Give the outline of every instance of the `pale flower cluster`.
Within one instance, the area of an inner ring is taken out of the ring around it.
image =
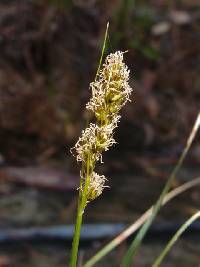
[[[90,183],[89,186],[87,196],[88,201],[95,199],[97,197],[102,194],[104,188],[109,186],[106,186],[104,185],[107,179],[106,179],[104,175],[100,175],[94,172],[91,175]]]
[[[92,97],[89,102],[86,106],[86,108],[93,111],[98,119],[102,116],[103,119],[105,119],[104,116],[110,117],[117,113],[128,100],[130,100],[130,95],[132,91],[131,87],[129,85],[129,75],[130,71],[123,61],[123,52],[117,50],[117,52],[110,54],[106,59],[105,63],[96,80],[89,85],[92,91]]]
[[[119,122],[120,116],[116,116],[113,121],[109,124],[101,127],[95,124],[91,123],[90,123],[89,127],[82,131],[82,134],[75,146],[77,161],[81,161],[85,162],[87,161],[89,155],[91,162],[96,162],[100,160],[101,160],[102,163],[102,152],[105,151],[109,150],[109,149],[112,145],[116,143],[113,137],[113,132],[117,125],[118,120]]]
[[[74,148],[77,160],[83,162],[82,168],[86,168],[81,171],[84,174],[88,173],[86,161],[90,161],[89,185],[87,191],[87,197],[88,201],[97,197],[102,193],[106,179],[105,176],[93,172],[96,162],[100,160],[102,163],[102,153],[108,150],[112,145],[116,143],[113,137],[114,130],[117,126],[120,118],[118,114],[120,110],[125,104],[128,101],[130,101],[130,95],[132,91],[131,87],[129,85],[129,72],[128,68],[123,61],[124,52],[118,51],[109,55],[108,55],[102,68],[98,74],[96,79],[90,85],[92,96],[86,107],[87,109],[92,111],[96,118],[96,123],[90,123],[86,129],[82,131],[82,135],[77,142]]]

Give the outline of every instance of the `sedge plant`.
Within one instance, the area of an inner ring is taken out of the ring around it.
[[[75,145],[72,149],[72,152],[78,163],[81,163],[80,180],[77,214],[70,261],[70,267],[76,267],[77,265],[78,250],[79,244],[81,227],[83,215],[86,207],[90,202],[102,194],[104,188],[107,187],[106,182],[107,181],[106,177],[95,172],[95,167],[97,162],[102,162],[102,153],[110,149],[110,147],[116,143],[113,135],[121,117],[119,113],[122,107],[129,101],[132,90],[129,84],[129,75],[130,71],[124,62],[124,52],[119,51],[109,54],[106,58],[102,68],[98,69],[95,81],[90,84],[90,87],[92,95],[85,108],[89,110],[94,114],[95,122],[90,124],[86,129],[82,131],[82,134]]]
[[[76,267],[77,263],[80,235],[83,216],[86,206],[92,201],[102,194],[105,187],[109,187],[106,184],[107,179],[104,175],[100,175],[95,172],[96,162],[102,162],[102,153],[110,149],[116,142],[113,135],[121,117],[119,113],[122,107],[129,101],[132,90],[129,84],[129,74],[130,72],[123,60],[124,52],[118,51],[107,56],[105,62],[101,68],[107,37],[109,23],[107,27],[99,65],[94,82],[90,83],[90,87],[92,95],[85,108],[92,112],[95,118],[94,123],[90,123],[88,127],[83,131],[81,136],[71,151],[76,158],[78,163],[81,163],[79,192],[77,214],[69,267]],[[130,246],[122,260],[120,267],[129,267],[133,263],[132,261],[143,239],[161,207],[169,198],[174,197],[173,192],[168,193],[172,182],[181,166],[190,148],[200,124],[200,115],[199,113],[197,119],[187,141],[186,145],[161,194],[154,206],[147,211],[137,222],[128,228],[125,235],[123,234],[117,237],[85,264],[84,267],[92,266],[143,224],[143,225]],[[184,228],[184,225],[172,241],[172,244],[177,239]],[[160,259],[164,257],[164,251],[158,260],[160,265]],[[185,186],[183,191],[187,189],[187,186],[193,186],[193,183]],[[171,242],[165,252],[166,254],[171,246]],[[178,192],[175,192],[175,195],[180,193],[182,189]],[[190,219],[196,219],[196,215]]]

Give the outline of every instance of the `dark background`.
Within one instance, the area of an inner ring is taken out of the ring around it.
[[[85,105],[90,97],[89,85],[94,79],[98,63],[107,22],[110,21],[109,36],[105,54],[119,50],[129,52],[125,54],[125,61],[131,70],[130,83],[133,88],[132,102],[124,107],[121,121],[115,136],[118,144],[103,156],[104,164],[98,166],[100,173],[104,173],[109,179],[110,188],[105,190],[102,196],[89,205],[85,215],[85,222],[96,223],[131,223],[148,208],[157,197],[172,168],[184,147],[185,143],[200,108],[200,4],[198,0],[167,1],[157,0],[148,1],[118,0],[70,0],[50,1],[0,0],[0,165],[0,238],[5,228],[25,228],[73,223],[75,219],[77,190],[79,179],[79,167],[69,151],[77,140],[87,120]],[[30,241],[0,245],[0,266],[29,267],[47,267],[66,266],[65,243],[35,244]],[[198,209],[200,201],[199,187],[186,193],[163,210],[157,221],[157,225],[168,222],[179,223],[186,219]],[[181,240],[163,265],[167,267],[176,266],[196,266],[200,263],[199,255],[200,249],[194,237]],[[174,187],[199,175],[200,146],[198,134],[185,164],[175,182]],[[138,266],[149,266],[158,254],[164,243],[164,234],[155,234],[144,244],[138,257]],[[100,266],[119,266],[120,259],[126,249],[125,245],[114,252]],[[87,247],[81,245],[81,254],[84,260],[103,244],[97,240]]]

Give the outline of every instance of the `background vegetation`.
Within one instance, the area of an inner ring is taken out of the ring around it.
[[[122,121],[116,135],[118,146],[104,156],[106,164],[99,167],[103,173],[111,177],[110,183],[111,189],[106,191],[103,198],[96,199],[94,206],[89,208],[86,217],[86,222],[103,222],[122,223],[133,222],[142,212],[148,208],[157,197],[170,170],[183,148],[187,137],[199,110],[200,96],[200,4],[198,0],[179,0],[175,1],[153,0],[42,0],[1,0],[0,5],[0,116],[0,225],[1,229],[8,227],[46,226],[73,222],[76,208],[76,190],[78,183],[78,169],[69,151],[77,139],[88,117],[84,110],[90,95],[88,85],[94,78],[99,59],[106,23],[110,21],[109,41],[107,47],[107,52],[118,50],[128,50],[125,60],[131,71],[131,84],[134,89],[131,103],[124,108]],[[37,246],[24,242],[19,246],[0,246],[0,266],[39,266],[65,266],[65,247],[58,245],[52,247],[47,245]],[[159,222],[171,221],[176,222],[189,217],[199,206],[200,195],[197,188],[182,197],[165,209],[159,218]],[[199,247],[194,240],[184,240],[168,260],[165,266],[194,266],[199,260]],[[197,175],[199,171],[200,140],[198,135],[185,166],[177,180],[176,185]],[[138,258],[138,266],[144,266],[154,258],[160,248],[160,243],[147,243],[143,247],[143,256]],[[118,266],[124,247],[117,251],[100,266]],[[83,257],[93,254],[84,250]],[[99,246],[98,242],[91,247]]]

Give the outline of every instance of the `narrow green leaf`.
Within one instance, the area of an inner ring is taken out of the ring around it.
[[[106,28],[104,39],[102,48],[101,52],[101,56],[99,61],[98,68],[96,74],[95,79],[95,81],[99,73],[102,63],[103,58],[105,51],[107,41],[108,37],[109,22],[108,21]]]
[[[121,233],[100,250],[82,266],[85,267],[92,267],[110,252],[114,249],[125,240],[132,234],[138,230],[145,222],[151,215],[153,208],[154,207],[151,207],[141,216],[132,224]],[[163,205],[167,204],[167,203],[180,194],[190,189],[195,186],[196,186],[200,184],[200,177],[198,177],[186,183],[185,183],[178,187],[170,191],[165,197],[162,204]]]
[[[199,211],[196,213],[185,222],[179,229],[167,244],[155,261],[152,266],[153,267],[159,267],[164,258],[170,250],[175,243],[186,229],[196,220],[200,217],[200,211]]]
[[[151,215],[141,228],[130,246],[127,252],[123,258],[120,267],[128,267],[132,265],[132,262],[134,257],[142,242],[142,241],[151,225],[158,213],[161,207],[166,194],[167,194],[170,188],[172,182],[176,176],[190,148],[198,130],[200,125],[200,113],[199,113],[196,120],[191,132],[187,140],[186,146],[185,147],[176,165],[172,171],[172,172],[160,196],[154,206],[153,211]]]

